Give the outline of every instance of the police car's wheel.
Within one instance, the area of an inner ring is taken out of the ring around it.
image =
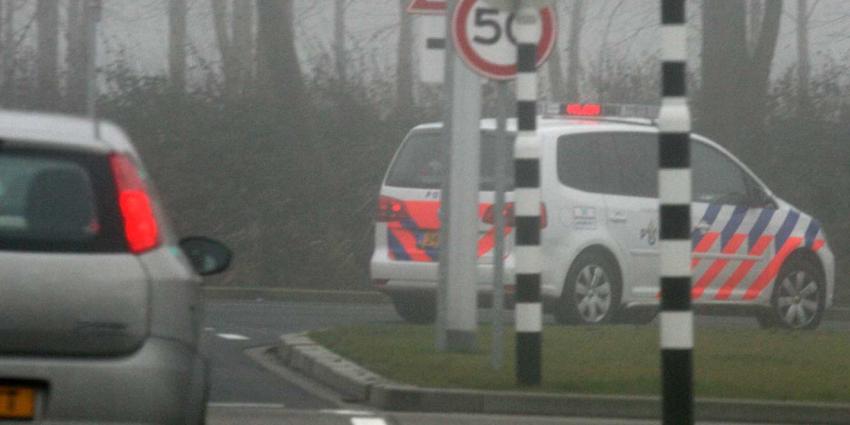
[[[611,322],[619,306],[621,284],[618,269],[608,258],[591,253],[586,253],[579,256],[574,262],[567,275],[559,306],[555,311],[555,318],[559,323],[570,324],[599,324]]]
[[[784,264],[777,278],[771,300],[771,309],[757,314],[757,320],[762,327],[777,327],[789,329],[813,329],[818,326],[823,316],[825,301],[825,285],[824,280],[817,266],[806,260],[798,257]]]
[[[392,296],[393,303],[396,311],[406,322],[417,324],[429,324],[434,322],[436,318],[436,303],[433,296],[419,295],[397,295]]]

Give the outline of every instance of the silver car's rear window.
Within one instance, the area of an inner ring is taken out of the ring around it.
[[[412,133],[405,141],[392,164],[386,181],[387,185],[398,187],[432,189],[440,189],[445,171],[441,146],[443,145],[441,132]],[[494,167],[496,156],[496,134],[492,132],[481,132],[480,185],[481,190],[494,190]],[[513,179],[513,165],[512,158],[508,158],[508,165],[509,187]],[[514,135],[509,135],[508,140],[512,147]]]
[[[98,155],[81,153],[14,150],[0,150],[0,249],[21,251],[84,252],[120,251],[123,247],[114,206],[114,190],[110,177],[107,158]]]

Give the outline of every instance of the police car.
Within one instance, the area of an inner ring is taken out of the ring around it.
[[[538,120],[538,134],[542,144],[541,161],[543,282],[541,289],[545,307],[560,323],[595,324],[618,322],[644,323],[652,320],[659,304],[659,275],[657,173],[657,130],[652,119],[611,117],[607,110],[637,110],[626,106],[562,105],[556,109],[572,114],[545,115]],[[693,193],[692,216],[692,300],[699,311],[744,311],[755,316],[762,327],[815,329],[834,300],[834,258],[818,221],[773,194],[757,176],[721,146],[699,135],[693,135],[691,144]],[[392,298],[398,314],[411,323],[428,323],[435,319],[435,294],[438,278],[440,188],[444,169],[440,155],[441,124],[437,123],[416,126],[404,139],[387,172],[379,195],[374,252],[369,266],[374,285]],[[481,172],[477,284],[480,302],[486,300],[492,292],[493,248],[495,244],[493,174],[496,132],[495,120],[481,120]],[[508,226],[505,266],[509,282],[513,282],[512,231]]]

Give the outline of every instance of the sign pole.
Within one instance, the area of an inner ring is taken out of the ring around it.
[[[477,324],[477,264],[480,148],[481,80],[472,70],[468,69],[457,55],[452,55],[446,66],[452,67],[451,148],[449,168],[449,193],[443,199],[449,199],[450,208],[447,213],[449,224],[448,239],[440,242],[449,260],[446,269],[448,283],[445,297],[446,313],[446,349],[452,352],[472,352],[476,350]]]
[[[504,268],[505,246],[505,232],[506,218],[504,214],[505,208],[505,193],[508,188],[508,168],[511,155],[510,145],[506,125],[508,111],[509,89],[507,81],[497,81],[498,96],[497,103],[497,133],[495,150],[494,178],[495,200],[493,209],[495,218],[496,231],[495,236],[493,289],[492,296],[492,322],[491,367],[500,370],[503,364],[504,334],[503,312],[504,308]]]
[[[539,162],[540,148],[536,130],[537,100],[537,76],[536,72],[537,40],[534,29],[540,24],[539,10],[526,0],[520,0],[515,22],[515,31],[518,44],[517,75],[517,110],[518,128],[514,151],[515,181],[515,212],[516,240],[514,249],[516,261],[516,301],[515,310],[516,344],[516,376],[518,384],[535,386],[541,384],[542,352],[541,257],[540,245],[541,221],[540,167]]]
[[[436,349],[441,352],[448,350],[446,333],[448,328],[447,317],[447,299],[449,276],[448,272],[450,259],[446,241],[450,241],[450,224],[449,215],[451,204],[450,200],[451,184],[451,168],[452,126],[452,111],[454,95],[453,85],[454,67],[449,65],[454,63],[455,53],[454,45],[451,41],[451,13],[445,13],[445,37],[443,91],[443,108],[444,114],[442,134],[442,161],[445,171],[443,179],[440,202],[439,219],[441,224],[439,238],[440,242],[438,274],[438,285],[436,297]],[[458,0],[447,0],[446,5],[448,11],[454,10]]]
[[[661,348],[663,425],[685,425],[694,423],[693,406],[693,315],[691,307],[691,247],[690,232],[691,226],[690,113],[687,101],[686,80],[687,50],[685,0],[662,0],[662,93],[663,99],[658,121],[659,133],[660,263],[661,309],[660,318],[660,344]]]

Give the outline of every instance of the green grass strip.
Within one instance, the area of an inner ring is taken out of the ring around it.
[[[695,363],[696,395],[702,397],[839,402],[850,402],[850,334],[830,331],[797,332],[725,329],[699,329],[696,334]],[[514,381],[513,334],[506,335],[505,367],[498,372],[489,367],[489,328],[482,327],[479,338],[480,351],[472,354],[439,353],[434,348],[434,329],[428,326],[396,325],[363,325],[312,332],[310,337],[341,355],[373,371],[398,382],[430,387],[500,390],[519,390]],[[543,385],[533,391],[603,394],[658,395],[660,386],[658,331],[656,327],[610,326],[606,327],[547,327],[544,332],[544,358]]]

